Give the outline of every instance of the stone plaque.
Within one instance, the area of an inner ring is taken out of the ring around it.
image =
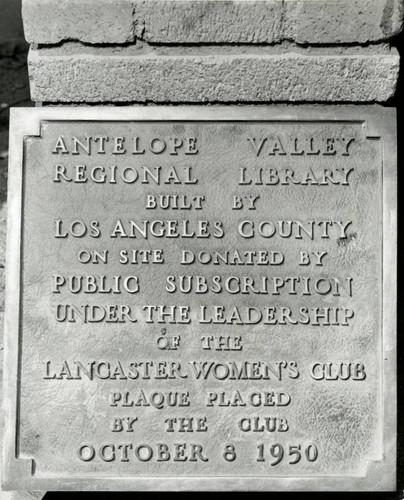
[[[255,107],[162,107],[13,109],[11,127],[6,318],[4,475],[6,488],[38,490],[391,490],[395,488],[395,304],[396,166],[394,110],[375,106],[261,106]]]

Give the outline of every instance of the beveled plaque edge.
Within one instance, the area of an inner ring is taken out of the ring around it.
[[[9,160],[5,319],[4,348],[4,394],[3,403],[4,425],[2,473],[4,490],[61,490],[182,491],[394,491],[396,487],[396,283],[397,194],[396,109],[377,105],[255,105],[251,106],[164,106],[158,107],[132,106],[118,107],[98,106],[39,108],[12,108],[10,115],[10,137]],[[35,460],[17,458],[18,383],[19,357],[20,265],[23,163],[23,145],[25,136],[40,136],[42,121],[134,121],[148,121],[286,121],[341,121],[362,123],[367,137],[382,137],[383,233],[383,407],[383,437],[384,461],[368,461],[365,477],[349,476],[317,477],[189,477],[65,477],[35,477]]]

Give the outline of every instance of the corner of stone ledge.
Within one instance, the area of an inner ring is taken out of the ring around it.
[[[395,37],[401,33],[403,29],[404,23],[404,0],[384,0],[385,5],[383,10],[383,14],[380,23],[380,27],[386,38],[387,39],[391,39]]]

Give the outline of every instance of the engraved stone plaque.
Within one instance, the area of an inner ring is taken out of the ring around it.
[[[375,106],[262,106],[254,107],[164,107],[13,109],[11,127],[6,317],[4,478],[8,489],[79,490],[391,490],[395,488],[395,301],[396,167],[394,110]]]

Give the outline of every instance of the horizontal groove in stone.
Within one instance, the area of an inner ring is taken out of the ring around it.
[[[330,46],[301,46],[291,42],[284,42],[274,45],[234,45],[228,46],[211,44],[207,45],[155,45],[139,41],[135,44],[99,45],[89,45],[74,41],[66,41],[57,45],[40,45],[32,49],[38,48],[43,56],[58,56],[81,54],[98,57],[111,56],[144,56],[149,57],[153,55],[164,56],[180,56],[185,57],[192,56],[224,56],[243,55],[252,56],[257,55],[264,56],[290,54],[294,53],[304,55],[326,55],[330,56],[351,55],[362,55],[391,54],[393,49],[386,43],[380,43],[375,45],[357,46],[359,45],[347,46],[336,45]]]
[[[29,66],[32,100],[46,102],[230,102],[278,102],[282,101],[301,102],[384,102],[394,95],[399,70],[399,57],[396,49],[387,54],[357,54],[343,55],[286,53],[282,54],[267,54],[263,53],[188,55],[149,53],[131,54],[129,50],[101,50],[98,55],[82,46],[74,52],[61,48],[30,50]]]
[[[299,43],[327,44],[362,43],[389,40],[401,30],[403,19],[403,0],[182,0],[23,0],[23,13],[25,36],[30,43],[53,44],[70,39],[91,43],[123,43],[132,42],[137,38],[153,43],[246,43],[250,44],[265,43],[276,43],[286,39]]]

